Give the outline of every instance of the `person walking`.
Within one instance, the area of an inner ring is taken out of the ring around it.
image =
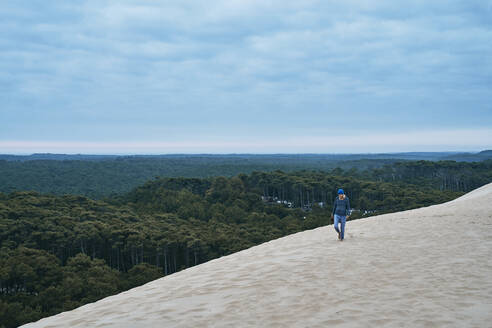
[[[338,196],[334,202],[332,214],[331,216],[334,221],[334,227],[338,234],[338,239],[343,242],[344,236],[346,220],[350,217],[350,206],[349,199],[344,193],[343,189],[338,189]],[[340,228],[338,227],[340,223]]]

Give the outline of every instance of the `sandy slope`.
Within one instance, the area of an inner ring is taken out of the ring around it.
[[[492,327],[492,183],[455,200],[444,204],[348,222],[346,241],[339,242],[331,226],[298,233],[202,264],[85,306],[23,326],[25,327],[239,327],[243,326],[266,327]]]

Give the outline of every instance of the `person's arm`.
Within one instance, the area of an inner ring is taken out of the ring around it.
[[[336,208],[336,204],[337,200],[335,199],[333,206],[332,214],[332,218],[334,216]]]

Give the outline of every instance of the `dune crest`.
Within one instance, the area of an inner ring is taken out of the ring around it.
[[[492,323],[492,182],[448,203],[347,222],[347,239],[340,243],[331,225],[287,236],[190,268],[130,290],[21,327],[226,327],[396,327],[487,327]]]

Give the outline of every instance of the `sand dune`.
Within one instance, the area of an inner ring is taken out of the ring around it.
[[[492,327],[492,184],[488,184],[456,200],[443,204],[348,222],[346,241],[339,242],[331,225],[277,239],[252,248],[193,267],[97,302],[23,326],[30,327],[284,327]]]

